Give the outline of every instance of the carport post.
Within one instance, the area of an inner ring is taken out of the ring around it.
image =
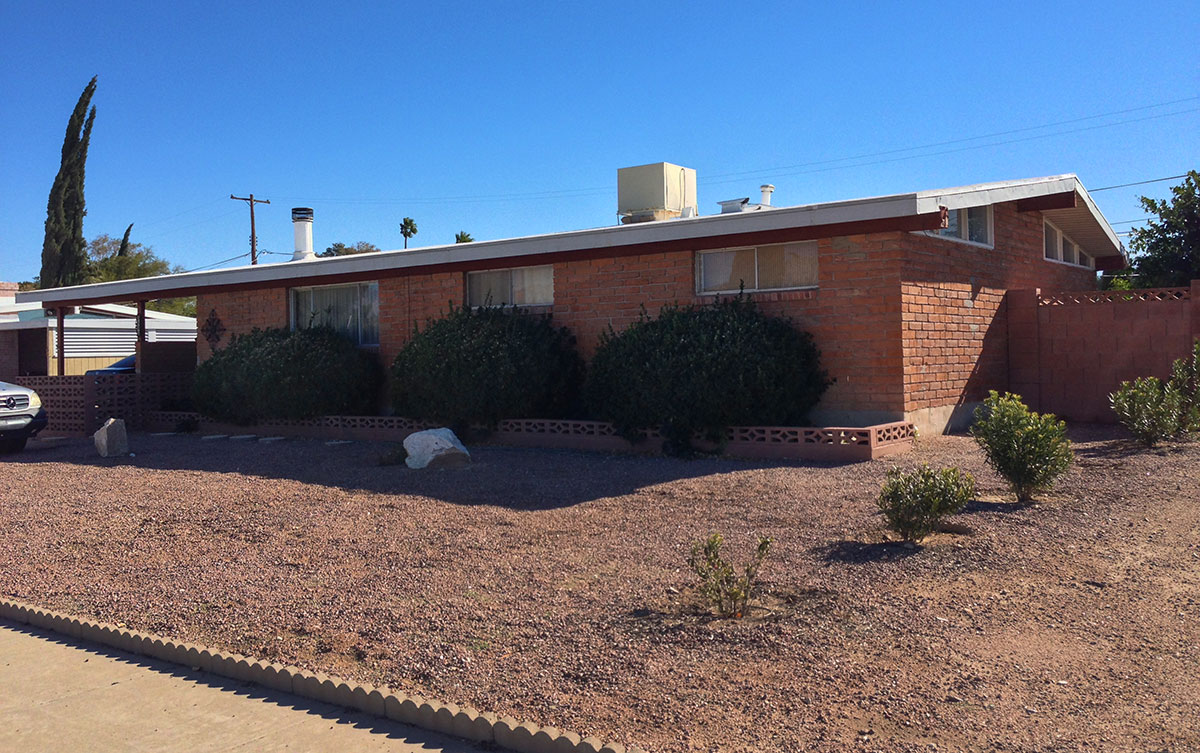
[[[55,308],[56,314],[56,340],[57,362],[57,376],[65,376],[65,310],[62,306]]]
[[[135,352],[135,373],[141,374],[143,370],[143,345],[146,339],[146,301],[140,299],[137,303],[136,337]]]

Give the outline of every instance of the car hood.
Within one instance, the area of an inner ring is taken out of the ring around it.
[[[18,385],[0,381],[0,395],[24,395],[31,396],[35,394],[34,390]]]

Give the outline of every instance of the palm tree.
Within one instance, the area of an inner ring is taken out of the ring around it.
[[[404,239],[404,248],[407,249],[407,244],[409,239],[417,234],[418,230],[417,226],[414,220],[409,217],[404,217],[400,226],[400,231]]]
[[[466,243],[473,242],[474,238],[468,232],[464,231],[460,231],[456,233],[455,239],[455,243]]]

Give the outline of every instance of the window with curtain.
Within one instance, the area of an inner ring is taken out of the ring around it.
[[[948,223],[947,227],[932,232],[939,236],[989,246],[993,245],[992,232],[992,213],[990,205],[960,209],[950,210],[947,217]]]
[[[472,272],[468,273],[468,301],[470,306],[499,305],[533,306],[553,304],[554,293],[553,282],[553,266],[542,266],[503,270]]]
[[[818,283],[818,247],[816,241],[803,242],[738,249],[731,249],[697,253],[698,292],[707,293],[737,292],[740,288],[749,291],[759,291],[815,287]]]
[[[334,285],[291,289],[292,326],[295,330],[315,326],[328,326],[354,339],[361,345],[379,345],[379,294],[377,282],[344,285]]]

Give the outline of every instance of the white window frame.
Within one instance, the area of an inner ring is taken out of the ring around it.
[[[298,329],[298,315],[296,297],[294,293],[298,291],[309,291],[317,289],[340,288],[348,288],[353,287],[359,290],[359,299],[358,331],[355,337],[355,341],[361,348],[379,348],[379,342],[369,343],[363,343],[363,326],[361,305],[362,297],[362,288],[376,285],[376,298],[379,299],[378,286],[378,281],[365,281],[365,282],[293,287],[288,289],[288,298],[290,329],[294,331]],[[376,328],[379,334],[377,339],[382,339],[381,322],[376,322]]]
[[[719,295],[736,294],[740,292],[739,288],[728,290],[704,290],[703,285],[703,264],[702,257],[711,254],[752,250],[755,252],[755,274],[754,287],[746,285],[743,292],[779,292],[805,290],[814,290],[819,288],[819,283],[810,285],[782,287],[758,288],[758,281],[759,268],[758,263],[758,254],[759,246],[744,246],[708,250],[695,252],[696,260],[694,272],[696,293],[701,296],[708,295],[712,296]],[[791,244],[810,243],[815,245],[818,241],[793,241]],[[786,246],[790,243],[779,243],[763,244],[767,246]],[[818,249],[818,280],[820,266]]]
[[[500,272],[509,272],[509,299],[514,298],[513,292],[512,272],[530,269],[546,268],[550,270],[551,294],[551,300],[547,302],[515,304],[516,303],[503,304],[507,307],[528,308],[549,307],[554,305],[555,290],[554,279],[554,265],[546,264],[542,265],[530,265],[526,266],[491,269],[475,270],[467,272],[464,281],[466,287],[465,296],[468,303],[472,308],[481,308],[482,306],[470,302],[470,275],[487,274],[492,274]]]
[[[947,210],[951,212],[960,213],[958,225],[960,235],[956,236],[944,234],[939,230],[930,230],[924,231],[927,236],[980,248],[995,248],[994,212],[992,205],[984,205],[987,216],[987,227],[989,242],[985,243],[969,240],[968,235],[967,215],[968,209],[978,209],[979,207],[968,207]]]
[[[1095,270],[1095,258],[1083,250],[1082,246],[1072,238],[1064,233],[1062,229],[1047,219],[1043,218],[1043,261],[1079,269]],[[1045,256],[1046,227],[1050,226],[1057,234],[1056,251],[1057,258],[1049,258]],[[1075,247],[1077,258],[1085,257],[1089,260],[1087,264],[1067,262],[1062,259],[1064,240],[1068,241]]]

